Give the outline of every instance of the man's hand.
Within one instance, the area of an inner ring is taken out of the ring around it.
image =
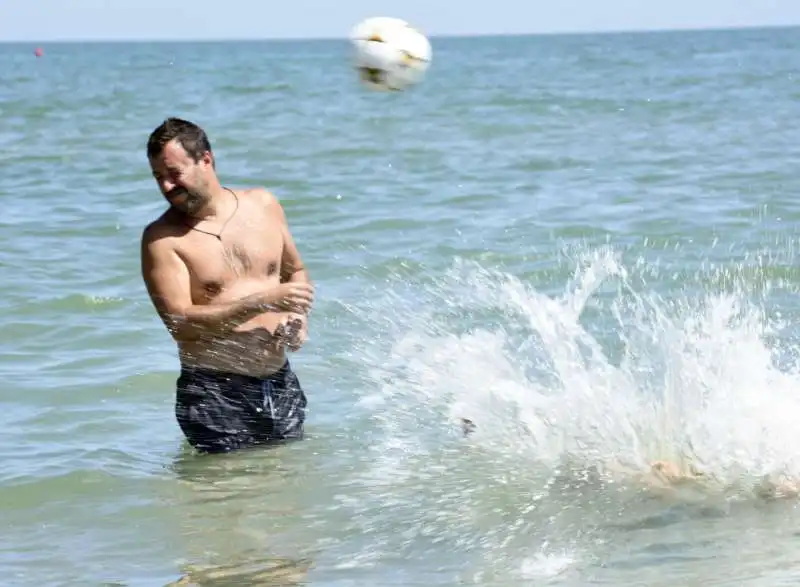
[[[291,351],[295,352],[299,350],[305,342],[307,338],[307,316],[303,314],[298,314],[294,313],[287,316],[275,329],[274,336]]]
[[[314,299],[314,287],[310,283],[302,282],[286,282],[277,286],[267,294],[265,301],[268,305],[273,305],[284,311],[295,312],[307,312],[313,303]]]

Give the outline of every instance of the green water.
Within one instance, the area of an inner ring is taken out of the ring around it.
[[[198,585],[434,585],[771,585],[795,583],[800,575],[794,502],[772,503],[724,494],[648,500],[632,485],[597,484],[569,471],[621,455],[637,461],[690,451],[716,474],[730,481],[779,471],[800,474],[795,454],[800,377],[793,373],[798,312],[795,225],[800,218],[798,156],[800,38],[796,29],[749,31],[434,40],[434,62],[426,82],[407,94],[372,94],[357,86],[344,42],[49,45],[40,60],[27,45],[0,45],[0,199],[0,281],[2,288],[0,452],[0,563],[4,585],[165,585],[188,573]],[[139,274],[140,229],[164,208],[143,156],[147,134],[168,115],[186,116],[206,127],[224,184],[268,186],[280,198],[318,291],[309,343],[292,360],[310,399],[307,440],[281,449],[201,458],[187,450],[173,416],[176,352],[146,298]],[[458,434],[458,416],[475,419],[479,433],[467,441]]]

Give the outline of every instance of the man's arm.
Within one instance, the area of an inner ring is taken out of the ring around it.
[[[281,264],[281,282],[295,282],[310,283],[310,278],[307,270],[305,267],[290,230],[285,212],[277,198],[268,192],[266,192],[267,205],[277,220],[282,231],[283,237],[283,250]]]
[[[188,268],[166,238],[159,238],[157,229],[150,227],[143,234],[141,246],[141,271],[148,293],[157,312],[174,339],[178,341],[195,340],[205,333],[223,334],[231,331],[237,326],[253,317],[266,311],[276,296],[265,293],[258,293],[230,303],[207,305],[197,305],[192,303]]]
[[[284,210],[280,203],[275,196],[265,190],[264,195],[267,209],[275,218],[281,228],[283,239],[283,247],[281,263],[280,279],[282,283],[304,283],[312,287],[308,272],[304,265],[303,261],[292,236]],[[310,306],[304,312],[291,314],[281,329],[285,333],[287,348],[293,352],[300,350],[308,335],[308,323],[307,316]]]

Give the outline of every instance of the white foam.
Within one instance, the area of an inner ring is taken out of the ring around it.
[[[437,452],[458,430],[460,417],[471,418],[478,428],[469,441],[496,455],[499,463],[524,456],[527,467],[552,471],[567,461],[587,468],[614,462],[642,471],[652,459],[689,459],[725,483],[782,472],[800,476],[800,463],[794,443],[800,407],[800,379],[795,371],[780,371],[774,364],[773,351],[764,340],[782,324],[768,320],[761,304],[743,291],[683,291],[661,297],[648,288],[645,276],[657,270],[638,259],[629,271],[609,249],[584,253],[570,283],[561,296],[546,296],[513,276],[490,271],[470,263],[457,263],[447,276],[432,286],[405,284],[369,309],[390,330],[389,345],[372,344],[363,349],[373,383],[361,404],[380,426],[382,442],[376,445],[371,477],[392,481],[419,473],[413,458]],[[629,272],[638,271],[635,289]]]

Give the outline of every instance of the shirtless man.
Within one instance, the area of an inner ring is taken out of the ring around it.
[[[141,269],[147,291],[159,316],[177,344],[181,368],[177,383],[175,410],[178,423],[191,445],[202,452],[219,452],[302,437],[307,399],[285,353],[301,348],[307,333],[307,316],[313,301],[313,290],[278,199],[263,189],[232,190],[221,185],[215,170],[214,156],[205,130],[191,122],[171,117],[155,129],[148,139],[147,153],[152,173],[170,208],[144,229],[141,244]]]

